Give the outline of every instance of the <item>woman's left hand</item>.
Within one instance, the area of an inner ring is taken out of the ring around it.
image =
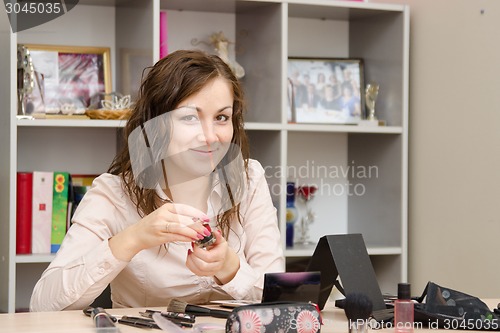
[[[217,241],[214,244],[206,248],[201,248],[194,244],[193,245],[193,250],[188,250],[186,265],[193,273],[199,276],[214,276],[219,284],[227,284],[236,274],[239,268],[239,256],[229,247],[227,242],[221,234],[219,230],[218,230],[213,233]]]

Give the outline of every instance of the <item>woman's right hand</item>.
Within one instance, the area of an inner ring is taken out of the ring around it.
[[[191,206],[183,204],[166,203],[136,223],[128,227],[116,235],[109,239],[109,245],[115,257],[121,260],[130,261],[139,251],[170,242],[191,242],[199,240],[205,236],[210,234],[210,230],[203,225],[209,222],[208,216],[201,211]]]

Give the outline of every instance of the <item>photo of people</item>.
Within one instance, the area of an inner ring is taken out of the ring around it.
[[[364,85],[363,70],[363,62],[359,59],[299,59],[291,58],[288,62],[288,74],[289,122],[306,123],[351,124],[356,124],[363,118],[364,106],[364,97],[361,91]]]

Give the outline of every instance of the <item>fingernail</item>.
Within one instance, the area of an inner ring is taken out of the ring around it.
[[[199,233],[197,235],[198,240],[200,240],[204,238],[205,236]]]
[[[205,228],[205,230],[203,232],[204,235],[207,236],[211,235],[211,231],[207,228]]]
[[[191,249],[188,249],[188,255],[191,255],[193,252]]]

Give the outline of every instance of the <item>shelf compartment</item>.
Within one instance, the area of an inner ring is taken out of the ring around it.
[[[376,115],[380,120],[384,120],[390,126],[403,126],[406,120],[403,116],[407,107],[407,54],[405,38],[407,32],[405,24],[406,14],[404,5],[386,5],[362,3],[340,2],[335,7],[326,1],[312,1],[305,4],[294,1],[288,4],[288,13],[287,38],[288,57],[313,58],[362,58],[364,65],[364,78],[365,84],[373,81],[380,85],[380,92],[377,100]]]
[[[118,142],[117,135],[118,129],[102,127],[85,128],[81,127],[75,128],[65,126],[63,127],[19,127],[17,133],[17,171],[67,171],[71,173],[88,174],[99,174],[105,172],[108,168],[116,153]]]
[[[348,233],[362,233],[367,247],[378,246],[400,247],[404,245],[403,233],[405,221],[405,202],[406,182],[403,171],[404,159],[403,136],[392,136],[372,134],[350,134],[348,140],[348,161],[354,165],[362,166],[368,172],[349,173],[349,183],[357,187],[362,195],[349,196],[348,207],[349,222],[348,227]]]

